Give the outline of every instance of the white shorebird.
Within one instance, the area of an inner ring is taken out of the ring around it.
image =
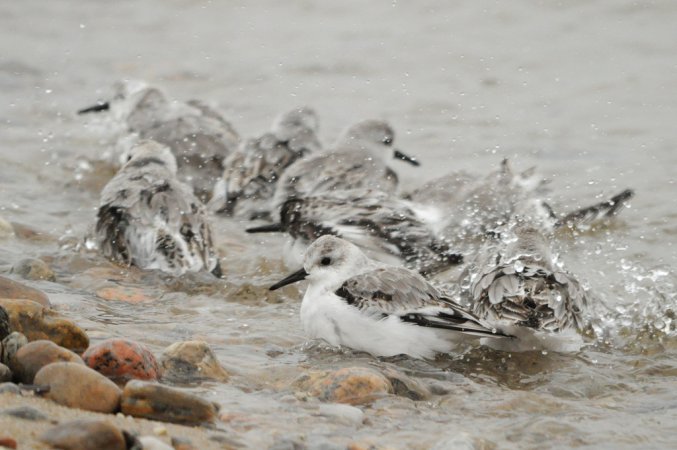
[[[430,228],[418,217],[415,207],[409,202],[385,192],[359,189],[361,190],[335,191],[322,194],[289,199],[280,208],[280,223],[247,229],[249,233],[279,231],[288,232],[295,241],[290,251],[305,250],[309,244],[324,235],[333,235],[347,240],[358,246],[371,257],[379,261],[399,265],[403,264],[407,267],[427,276],[446,270],[451,266],[460,264],[463,260],[462,255],[452,250],[450,244],[436,236]]]
[[[307,250],[304,261],[304,267],[272,286],[271,291],[306,278],[310,283],[303,298],[300,313],[303,326],[307,334],[313,338],[320,338],[335,346],[341,345],[377,356],[391,356],[404,354],[417,358],[433,358],[435,354],[452,352],[472,337],[490,336],[497,338],[503,335],[482,325],[475,315],[467,311],[446,297],[417,273],[405,268],[384,265],[369,259],[355,245],[334,236],[323,236],[316,240]]]
[[[177,163],[168,147],[153,141],[142,141],[130,150],[129,160],[103,189],[96,223],[95,236],[98,248],[107,257],[121,264],[134,265],[146,269],[156,269],[179,276],[186,272],[208,271],[221,277],[219,261],[212,244],[211,228],[203,205],[195,196],[189,186],[176,179]]]
[[[544,349],[560,351],[577,351],[583,343],[578,333],[583,327],[583,315],[588,304],[588,292],[573,275],[559,267],[543,234],[538,229],[518,221],[500,233],[500,237],[487,242],[479,253],[478,258],[467,267],[460,284],[468,287],[467,296],[472,309],[481,319],[516,337],[516,339],[488,342],[490,346],[499,349],[517,351]]]
[[[239,145],[239,136],[232,126],[217,112],[201,102],[193,100],[186,102],[172,101],[160,90],[141,81],[125,81],[114,84],[114,94],[110,100],[77,111],[81,114],[106,111],[112,126],[117,133],[122,150],[120,157],[124,161],[128,149],[141,139],[151,139],[164,144],[170,147],[178,162],[179,176],[193,186],[196,194],[203,200],[209,199],[213,185],[220,177],[223,171],[223,161]]]
[[[377,120],[365,120],[348,128],[330,150],[298,160],[286,169],[277,185],[273,201],[273,209],[277,211],[286,200],[330,191],[369,188],[389,192],[396,190],[398,181],[396,173],[386,165],[386,161],[390,158],[400,159],[418,167],[418,161],[393,147],[395,135],[393,130],[386,122]]]
[[[319,151],[321,147],[317,135],[319,120],[315,111],[308,107],[300,107],[282,114],[275,119],[271,131],[259,137],[243,141],[236,151],[230,154],[224,163],[223,177],[215,185],[210,208],[224,214],[252,218],[270,215],[270,202],[274,194],[276,185],[284,170],[297,160]]]

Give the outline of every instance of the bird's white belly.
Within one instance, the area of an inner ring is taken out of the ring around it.
[[[432,358],[437,353],[447,353],[453,350],[456,344],[453,340],[445,338],[445,332],[434,329],[401,322],[399,318],[392,316],[377,319],[366,315],[356,308],[347,304],[331,292],[315,293],[309,288],[305,295],[301,309],[301,319],[304,328],[309,337],[322,339],[333,345],[342,345],[360,351],[364,351],[376,356],[393,356],[403,354],[418,358]]]

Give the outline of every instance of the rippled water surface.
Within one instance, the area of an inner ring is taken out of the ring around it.
[[[41,233],[0,240],[0,271],[7,274],[13,263],[26,256],[43,257],[57,272],[57,283],[35,283],[49,293],[55,306],[86,327],[94,340],[123,335],[142,341],[158,352],[177,340],[205,339],[234,375],[228,384],[204,384],[194,389],[218,402],[232,418],[223,425],[238,440],[251,448],[265,448],[281,438],[303,439],[312,448],[363,440],[396,448],[542,448],[546,447],[667,448],[677,443],[677,346],[675,313],[677,126],[677,3],[670,1],[464,2],[314,2],[310,1],[208,2],[169,0],[108,2],[55,0],[0,2],[0,217]],[[578,354],[508,354],[476,349],[461,357],[444,357],[432,362],[405,360],[383,361],[306,342],[297,319],[301,293],[293,287],[271,294],[265,288],[287,272],[280,259],[284,237],[245,235],[243,224],[218,218],[215,224],[226,277],[218,283],[198,276],[177,280],[157,274],[123,270],[74,247],[93,221],[100,187],[111,174],[91,164],[106,150],[100,132],[73,112],[103,96],[110,84],[120,78],[141,78],[160,85],[178,99],[199,98],[218,106],[244,137],[264,131],[276,113],[304,103],[316,107],[322,119],[321,137],[328,144],[347,123],[378,116],[394,123],[398,145],[424,162],[419,170],[395,163],[406,188],[457,168],[483,174],[508,156],[519,169],[536,165],[552,182],[551,203],[562,211],[590,203],[631,186],[638,194],[619,221],[606,228],[561,238],[557,245],[564,263],[595,292],[588,345]],[[296,392],[291,382],[309,370],[355,366],[396,369],[415,378],[436,393],[426,402],[391,395],[364,408],[367,420],[362,426],[318,416],[317,403]],[[102,288],[139,288],[141,302],[103,300]]]

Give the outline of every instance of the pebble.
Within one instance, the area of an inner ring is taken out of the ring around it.
[[[5,218],[0,217],[0,239],[8,238],[14,236],[14,229],[11,223],[4,219]]]
[[[59,346],[48,340],[37,340],[29,343],[21,347],[16,353],[10,362],[12,370],[14,371],[15,379],[19,382],[27,384],[32,384],[36,375],[41,368],[55,362],[69,362],[84,365],[83,360],[75,353],[65,348]]]
[[[13,449],[17,449],[17,442],[13,438],[9,437],[0,436],[0,447]]]
[[[0,305],[0,341],[11,333],[10,322],[9,314],[4,307]]]
[[[89,367],[117,382],[124,382],[131,379],[150,380],[158,380],[160,376],[160,367],[153,353],[142,344],[127,339],[117,338],[111,338],[96,344],[87,349],[83,355],[83,359]]]
[[[333,403],[327,404],[320,404],[318,414],[321,416],[337,419],[347,424],[353,424],[358,425],[363,423],[364,419],[364,412],[359,408],[345,404]]]
[[[184,391],[155,383],[137,380],[129,381],[122,392],[121,409],[124,414],[156,420],[187,424],[198,424],[215,421],[218,410],[217,405]]]
[[[14,356],[18,351],[22,347],[28,343],[27,339],[22,333],[16,332],[12,332],[11,334],[4,338],[0,344],[0,353],[2,353],[2,358],[0,358],[2,363],[9,366]]]
[[[148,292],[138,288],[127,286],[126,287],[120,286],[109,286],[98,289],[96,293],[97,296],[106,300],[120,301],[130,303],[137,303],[152,302],[155,298]]]
[[[19,406],[5,409],[0,411],[0,415],[9,416],[25,420],[36,421],[46,421],[50,419],[40,411],[35,408],[28,406]]]
[[[3,382],[5,383],[0,383],[0,394],[6,393],[19,394],[21,393],[20,389],[16,384],[9,382]]]
[[[163,377],[174,382],[192,382],[204,380],[213,380],[225,382],[229,379],[229,373],[223,368],[206,342],[197,340],[174,343],[166,348],[160,358],[160,362],[163,369]]]
[[[56,281],[56,276],[53,270],[42,260],[35,258],[26,258],[17,262],[12,268],[10,272],[28,280],[39,280]]]
[[[311,395],[325,401],[357,405],[369,403],[392,392],[393,388],[389,380],[381,373],[372,369],[361,367],[349,367],[330,372],[311,372],[302,376],[295,381],[296,387],[306,391]]]
[[[418,381],[407,376],[391,368],[386,368],[382,372],[390,382],[393,388],[393,393],[399,396],[406,397],[412,400],[417,401],[427,400],[431,398],[431,393],[429,389]]]
[[[78,420],[61,424],[44,433],[40,438],[40,440],[54,447],[65,450],[126,450],[127,447],[125,437],[122,431],[105,420]]]
[[[0,363],[0,383],[8,382],[12,380],[13,376],[12,377],[12,372],[9,367],[8,367],[2,363]]]
[[[69,349],[77,353],[84,351],[89,345],[89,340],[85,332],[72,321],[64,317],[59,313],[33,301],[0,298],[0,305],[4,306],[9,314],[11,327],[15,331],[23,333],[29,341],[45,339],[50,340],[58,345]]]
[[[34,383],[38,385],[49,385],[50,389],[44,396],[62,405],[96,412],[113,413],[119,409],[121,390],[116,384],[97,372],[83,365],[69,362],[57,362],[43,367],[35,376]]]
[[[158,439],[152,436],[141,436],[139,439],[142,445],[143,450],[174,450],[173,447]]]
[[[171,437],[171,444],[174,450],[197,450],[190,439],[181,437]]]
[[[51,305],[49,299],[46,294],[39,290],[23,284],[6,277],[0,276],[0,299],[17,299],[30,300],[38,303],[49,308]]]

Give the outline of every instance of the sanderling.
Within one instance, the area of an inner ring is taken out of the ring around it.
[[[300,313],[302,324],[307,334],[313,338],[320,338],[335,346],[341,345],[377,356],[391,356],[404,354],[417,358],[432,358],[438,353],[448,353],[455,350],[471,336],[504,336],[482,325],[475,315],[465,310],[444,295],[417,273],[405,268],[384,265],[369,259],[359,248],[345,240],[332,236],[323,236],[316,240],[306,251],[303,268],[272,286],[273,290],[307,278],[310,283],[303,298]]]
[[[565,351],[577,351],[583,343],[578,332],[583,328],[583,314],[588,302],[588,293],[575,277],[561,268],[553,257],[549,244],[539,230],[518,220],[500,233],[500,237],[486,243],[475,261],[467,267],[460,285],[468,286],[467,293],[472,309],[480,318],[517,338],[508,342],[494,342],[488,343],[495,348],[517,351],[522,350],[547,349]]]
[[[193,100],[187,102],[171,101],[163,92],[140,81],[125,81],[114,84],[114,94],[110,102],[102,102],[77,112],[81,114],[95,112],[108,111],[113,126],[122,127],[118,132],[120,145],[123,149],[119,158],[124,163],[126,150],[130,148],[140,139],[151,139],[169,146],[177,159],[180,178],[192,185],[196,194],[204,201],[209,198],[214,184],[220,177],[223,171],[223,162],[228,155],[237,148],[239,137],[233,127],[217,112],[201,102]]]
[[[298,159],[320,150],[321,146],[316,134],[319,126],[318,116],[312,108],[300,107],[279,115],[273,123],[272,130],[257,138],[245,140],[225,161],[223,176],[215,185],[210,208],[226,215],[244,216],[250,218],[259,218],[269,215],[269,203],[273,196],[276,184],[283,171]]]
[[[346,190],[360,188],[370,188],[390,192],[396,189],[398,180],[395,172],[386,165],[387,158],[397,158],[416,166],[420,163],[415,159],[393,148],[394,131],[386,122],[377,120],[365,120],[348,128],[331,150],[300,159],[286,169],[277,185],[272,207],[276,210],[288,199],[337,190]]]
[[[117,262],[128,265],[132,264],[145,269],[156,269],[176,275],[180,275],[186,272],[209,271],[220,277],[220,265],[212,244],[211,228],[203,205],[195,196],[189,186],[176,179],[177,163],[169,148],[154,141],[142,141],[130,150],[129,160],[102,190],[101,205],[98,212],[95,233],[98,248],[105,256]]]
[[[580,227],[591,224],[596,221],[615,217],[633,195],[633,191],[628,189],[605,201],[565,214],[558,215],[545,200],[547,181],[538,175],[534,168],[519,173],[512,170],[507,160],[503,160],[499,169],[483,177],[475,177],[463,172],[449,174],[429,182],[405,197],[411,200],[437,209],[437,221],[429,225],[448,239],[455,243],[463,242],[468,243],[478,238],[481,240],[503,228],[518,216],[522,218],[546,233],[550,233],[561,227]]]
[[[386,192],[359,189],[347,191],[333,191],[322,194],[289,199],[282,206],[280,212],[280,223],[251,228],[247,232],[285,231],[306,246],[321,236],[326,235],[338,236],[355,244],[371,257],[380,261],[399,265],[403,263],[409,268],[427,276],[440,272],[463,261],[462,255],[452,250],[449,244],[435,235],[432,231],[417,215],[411,203]]]

